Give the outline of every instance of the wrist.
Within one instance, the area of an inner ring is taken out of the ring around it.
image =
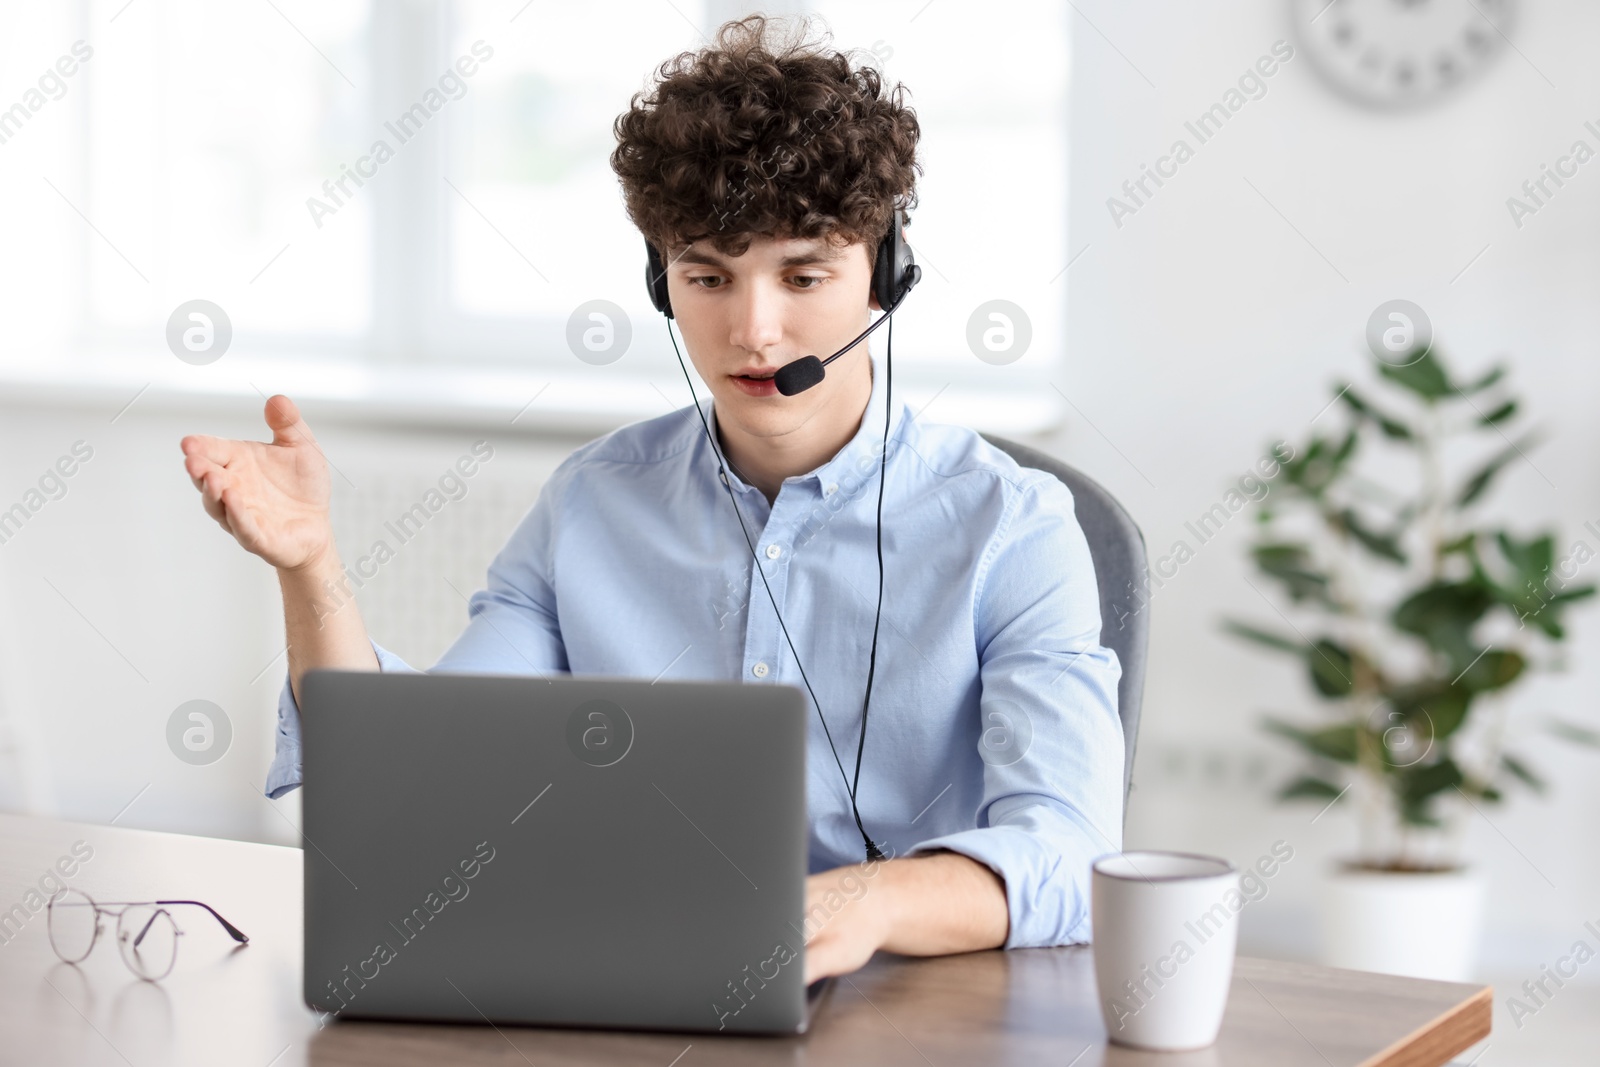
[[[986,866],[954,850],[941,849],[887,862],[876,878],[873,892],[879,895],[880,948],[906,955],[933,955],[1002,947],[1009,934],[1009,919],[1003,879]]]
[[[299,585],[311,584],[316,585],[326,578],[342,575],[343,570],[336,546],[330,537],[325,545],[308,553],[306,558],[300,563],[292,566],[280,566],[276,568],[281,579]]]
[[[905,896],[908,887],[907,876],[907,865],[916,863],[914,858],[895,858],[878,862],[876,873],[871,875],[871,888],[864,898],[864,902],[870,902],[873,922],[877,930],[879,946],[893,950],[892,946],[903,941],[902,928],[905,912]]]
[[[354,592],[336,549],[330,545],[328,549],[318,552],[298,566],[277,568],[279,583],[286,605],[295,604],[314,618],[318,629],[322,629],[325,617],[336,614],[336,609],[354,599]]]

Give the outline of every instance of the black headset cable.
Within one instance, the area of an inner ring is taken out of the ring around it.
[[[717,446],[682,357],[669,321],[668,333],[695,404],[706,438],[719,462],[719,472],[749,549],[791,652],[822,724],[841,776],[845,781],[854,819],[863,840],[868,861],[886,859],[885,855],[865,830],[856,800],[875,662],[883,589],[883,569],[881,535],[883,476],[886,472],[887,444],[891,409],[889,391],[892,385],[892,320],[888,325],[888,369],[885,386],[884,454],[881,458],[877,540],[879,576],[878,617],[875,621],[866,697],[864,701],[855,772],[855,783],[851,782],[843,767],[829,728],[778,607],[753,542],[726,475],[727,462]]]

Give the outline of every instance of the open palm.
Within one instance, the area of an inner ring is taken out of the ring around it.
[[[282,394],[268,398],[263,415],[274,436],[271,442],[233,440],[205,435],[189,435],[180,440],[187,472],[202,495],[204,509],[247,550],[277,568],[295,570],[316,563],[332,548],[333,540],[329,515],[330,481],[327,462],[295,404]]]

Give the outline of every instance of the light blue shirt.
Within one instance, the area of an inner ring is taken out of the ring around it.
[[[947,848],[984,864],[1004,879],[1010,922],[1006,949],[1090,941],[1090,863],[1121,846],[1124,748],[1117,708],[1120,661],[1101,643],[1096,575],[1070,490],[1051,474],[1020,466],[969,428],[924,422],[895,400],[883,508],[884,601],[865,751],[857,798],[866,830],[891,858]],[[526,674],[550,672],[804,686],[739,526],[698,416],[690,404],[675,412],[622,427],[575,450],[552,474],[469,600],[468,625],[432,671]],[[772,590],[848,772],[853,774],[877,595],[876,516],[885,401],[883,367],[874,352],[871,397],[858,431],[834,457],[807,474],[785,478],[773,503],[729,469],[728,477]],[[812,873],[865,860],[844,782],[808,696],[809,867]],[[300,712],[286,681],[267,793],[277,798],[301,782]],[[414,669],[373,642],[382,671]],[[702,409],[716,434],[713,398],[701,397]]]

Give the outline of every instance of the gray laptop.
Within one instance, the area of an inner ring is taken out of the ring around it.
[[[804,984],[804,886],[807,869],[804,691],[789,685],[665,682],[586,676],[534,677],[313,670],[303,680],[304,999],[314,1009],[346,1017],[747,1033],[804,1033],[830,983]]]

